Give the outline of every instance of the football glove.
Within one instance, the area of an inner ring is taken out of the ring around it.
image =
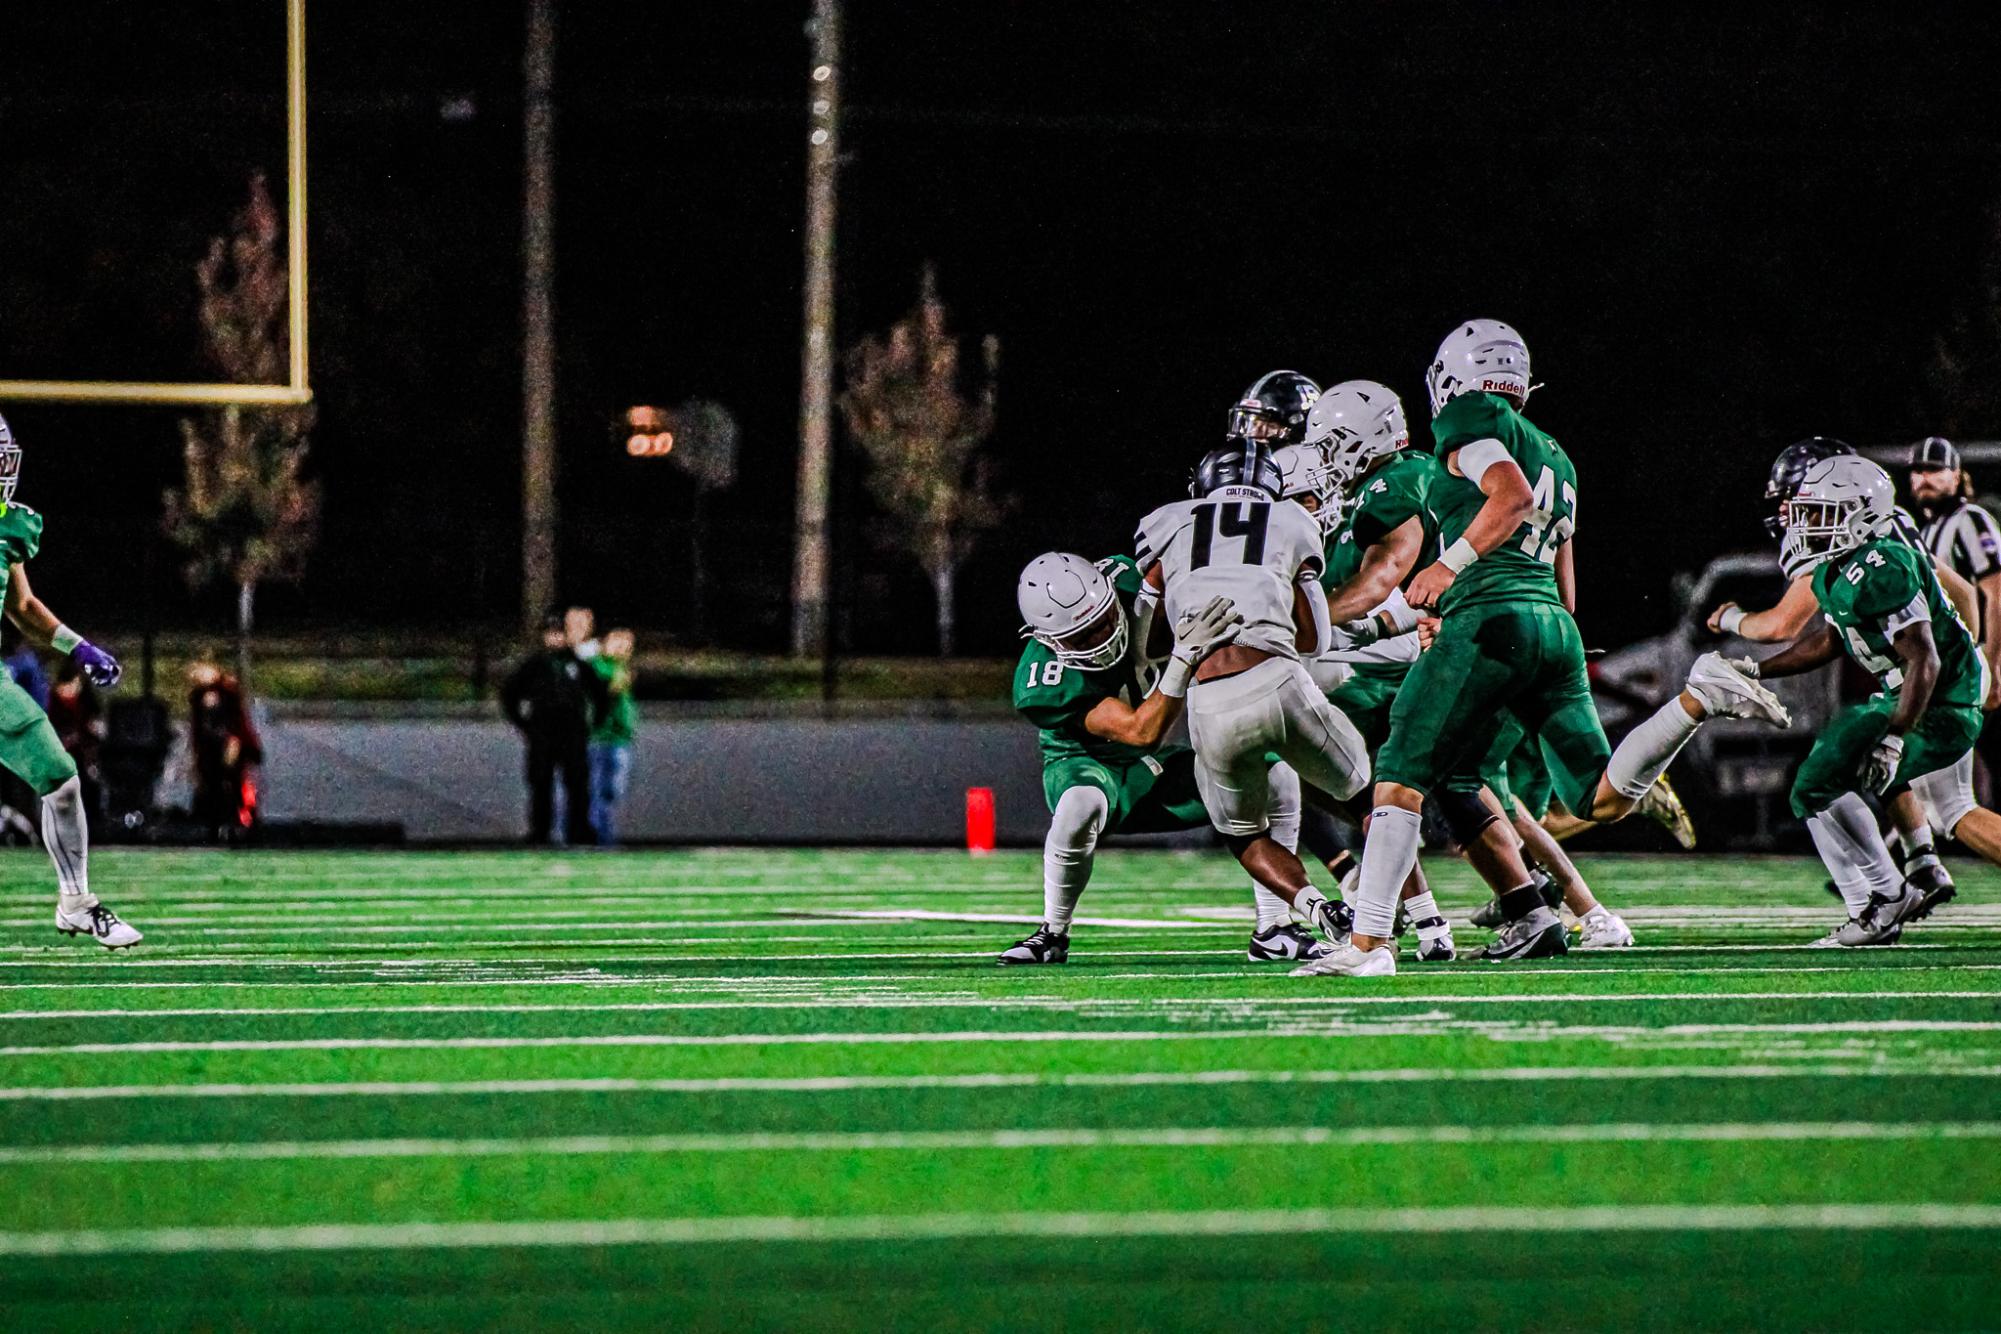
[[[87,641],[81,641],[72,651],[70,655],[93,685],[102,688],[115,687],[122,677],[122,666],[112,655]]]
[[[1863,786],[1872,792],[1880,794],[1891,785],[1901,764],[1904,746],[1904,737],[1887,734],[1876,743],[1862,763],[1859,776]]]

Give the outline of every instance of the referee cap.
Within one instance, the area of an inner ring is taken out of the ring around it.
[[[1930,436],[1913,445],[1909,467],[1915,471],[1959,470],[1962,466],[1959,452],[1949,440],[1939,436]]]

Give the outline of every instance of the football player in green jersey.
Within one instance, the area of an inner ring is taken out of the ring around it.
[[[1633,809],[1704,720],[1717,715],[1756,717],[1783,726],[1788,716],[1772,693],[1713,653],[1698,660],[1682,693],[1633,730],[1615,751],[1607,742],[1590,693],[1581,639],[1571,612],[1576,597],[1572,548],[1577,492],[1575,470],[1562,448],[1521,413],[1531,389],[1528,352],[1517,332],[1499,321],[1475,319],[1447,335],[1427,375],[1439,469],[1427,496],[1443,552],[1412,579],[1406,597],[1416,609],[1435,609],[1442,620],[1436,637],[1399,691],[1376,772],[1375,805],[1365,843],[1354,936],[1315,970],[1371,977],[1395,972],[1390,933],[1397,895],[1417,856],[1424,800],[1474,781],[1504,719],[1512,713],[1538,740],[1557,798],[1574,814],[1601,822],[1621,818]],[[1509,849],[1504,868],[1513,887],[1500,896],[1505,926],[1484,957],[1525,960],[1568,948],[1562,923],[1545,903],[1516,850]]]
[[[1779,603],[1768,609],[1748,610],[1728,601],[1714,609],[1706,622],[1711,631],[1760,643],[1787,644],[1799,636],[1818,612],[1812,566],[1796,569],[1781,562],[1789,582]],[[1884,803],[1901,845],[1903,874],[1935,904],[1949,900],[1957,892],[1950,875],[1937,854],[1933,824],[1914,791],[1900,787]],[[1772,537],[1784,542],[1786,508],[1810,468],[1829,458],[1856,453],[1846,442],[1828,437],[1810,437],[1787,446],[1774,460],[1764,494],[1773,511],[1764,521]],[[1948,566],[1933,559],[1934,571],[1964,623],[1979,633],[1979,597],[1975,589]],[[1923,550],[1915,525],[1895,511],[1890,533],[1917,549]],[[1829,883],[1838,895],[1840,886]]]
[[[1339,617],[1360,646],[1338,655],[1358,659],[1352,673],[1331,695],[1376,751],[1388,736],[1390,708],[1419,651],[1415,616],[1400,591],[1424,558],[1437,550],[1437,531],[1427,501],[1438,464],[1429,454],[1412,451],[1402,406],[1394,392],[1374,381],[1350,381],[1325,390],[1309,418],[1308,439],[1326,442],[1331,470],[1351,496],[1338,538],[1329,548],[1327,584],[1331,617]],[[1555,843],[1516,811],[1505,766],[1484,765],[1480,780],[1440,794],[1440,806],[1469,860],[1499,892],[1512,887],[1495,846],[1534,850],[1536,863],[1554,869],[1583,927],[1582,941],[1594,948],[1632,942],[1623,922],[1600,904]],[[1420,934],[1419,961],[1452,956],[1449,928],[1421,883],[1406,884],[1404,907]],[[1531,801],[1549,786],[1539,751],[1515,767]],[[1510,720],[1506,731],[1519,742],[1527,733]],[[1529,866],[1538,879],[1545,879],[1537,865]]]
[[[1990,675],[1977,643],[1942,588],[1930,557],[1894,535],[1894,492],[1886,472],[1855,455],[1838,455],[1812,465],[1785,507],[1783,560],[1790,571],[1809,572],[1822,622],[1778,654],[1745,668],[1762,679],[1798,674],[1847,655],[1880,680],[1881,692],[1837,714],[1820,736],[1796,776],[1791,798],[1849,909],[1851,918],[1817,943],[1831,947],[1895,944],[1905,923],[1920,919],[1951,894],[1932,896],[1899,874],[1862,793],[1882,794],[1908,783],[1941,829],[1993,860],[2001,856],[2001,817],[1976,805],[1971,792],[1971,750],[1981,728]]]
[[[1180,716],[1192,668],[1209,650],[1233,640],[1243,620],[1226,598],[1216,598],[1184,618],[1175,635],[1172,656],[1157,677],[1143,650],[1151,627],[1138,622],[1139,573],[1131,558],[1119,556],[1095,563],[1073,554],[1052,552],[1030,561],[1019,581],[1018,598],[1028,640],[1016,669],[1012,694],[1016,709],[1039,729],[1044,791],[1052,818],[1044,849],[1045,913],[1039,929],[998,956],[1002,966],[1066,962],[1073,911],[1089,879],[1097,843],[1103,834],[1164,832],[1204,827],[1210,822],[1197,783],[1193,751],[1160,743]],[[1258,920],[1247,957],[1258,962],[1317,957],[1326,944],[1293,923],[1288,906],[1276,894],[1255,885]],[[1270,773],[1276,834],[1282,843],[1296,838],[1299,802],[1298,779],[1288,767],[1275,764]]]
[[[41,832],[58,876],[59,897],[55,920],[58,931],[71,936],[85,935],[111,950],[136,945],[143,936],[99,901],[89,888],[86,810],[76,764],[63,749],[45,713],[12,679],[0,674],[0,762],[30,786],[41,799]],[[32,592],[24,566],[38,554],[43,530],[43,516],[14,500],[22,453],[5,420],[0,418],[0,556],[6,572],[5,614],[27,640],[71,657],[92,684],[109,689],[123,673],[115,659],[65,626]]]

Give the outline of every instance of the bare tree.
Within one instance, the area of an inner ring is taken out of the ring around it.
[[[891,537],[920,563],[935,593],[939,654],[949,657],[955,650],[955,575],[983,533],[998,525],[1009,502],[995,490],[992,464],[979,453],[995,427],[999,340],[991,334],[981,341],[983,374],[976,388],[964,386],[958,340],[948,327],[948,312],[938,295],[934,269],[925,265],[917,305],[882,338],[864,337],[845,356],[845,390],[838,400],[851,437],[868,458],[871,490],[891,521]]]
[[[1948,332],[1935,338],[1933,354],[1925,374],[1934,428],[1949,436],[1989,436],[2001,432],[2001,201],[1986,211],[1986,245],[1965,306]]]
[[[320,503],[319,486],[302,477],[315,410],[310,405],[230,406],[180,422],[184,451],[183,486],[166,493],[165,531],[188,555],[185,572],[192,588],[226,578],[237,591],[238,676],[247,682],[256,587],[267,580],[298,578],[316,537]],[[214,238],[196,271],[206,352],[227,380],[239,383],[284,382],[289,355],[287,324],[288,276],[282,252],[282,223],[261,172],[251,178],[248,202],[233,218],[228,235]]]
[[[730,488],[736,480],[739,438],[739,427],[733,415],[722,404],[695,399],[677,409],[678,427],[671,459],[690,477],[695,489],[690,518],[691,637],[698,643],[707,643],[708,634],[708,502],[712,493]]]

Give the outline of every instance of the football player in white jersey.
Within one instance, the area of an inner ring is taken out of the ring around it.
[[[1239,436],[1203,458],[1190,489],[1191,499],[1162,506],[1141,522],[1134,550],[1148,587],[1165,603],[1167,625],[1218,597],[1228,597],[1244,621],[1236,640],[1204,658],[1189,689],[1187,709],[1202,795],[1213,824],[1256,881],[1286,900],[1334,942],[1346,934],[1328,899],[1312,885],[1299,858],[1271,837],[1266,753],[1276,752],[1310,786],[1342,802],[1357,794],[1369,779],[1368,759],[1362,739],[1311,679],[1301,661],[1330,639],[1320,578],[1324,560],[1324,535],[1317,520],[1297,503],[1281,499],[1281,474],[1264,442]]]

